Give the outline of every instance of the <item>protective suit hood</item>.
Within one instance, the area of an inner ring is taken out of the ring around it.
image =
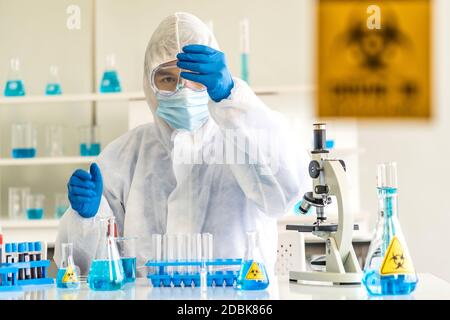
[[[209,46],[215,49],[220,49],[213,34],[207,26],[198,18],[191,14],[183,12],[179,12],[166,17],[159,25],[153,34],[148,44],[145,55],[143,87],[147,102],[153,114],[156,127],[157,127],[158,138],[165,147],[170,150],[174,147],[171,141],[171,137],[173,130],[163,119],[156,115],[156,110],[158,106],[155,94],[151,86],[151,77],[153,70],[160,65],[171,61],[176,60],[176,55],[181,52],[183,47],[189,44],[201,44]],[[202,130],[207,130],[210,125],[208,122]]]

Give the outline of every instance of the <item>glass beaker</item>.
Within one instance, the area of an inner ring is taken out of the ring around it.
[[[259,247],[258,234],[255,232],[247,232],[247,242],[246,253],[244,258],[242,262],[241,268],[238,275],[237,282],[237,288],[241,290],[262,290],[267,288],[269,284],[269,280],[268,277]]]
[[[135,282],[136,276],[136,251],[135,242],[136,238],[132,237],[120,237],[116,239],[117,245],[121,259],[124,272],[124,283],[131,283]]]
[[[31,123],[14,123],[12,126],[11,142],[12,152],[12,158],[32,158],[36,156],[36,130]]]
[[[24,219],[26,215],[27,201],[28,196],[30,192],[30,188],[8,188],[8,203],[9,209],[8,213],[10,219]]]
[[[25,89],[23,81],[20,74],[20,60],[17,58],[12,58],[10,61],[10,66],[7,81],[4,90],[4,96],[10,97],[17,96],[25,96]]]
[[[100,126],[91,126],[82,126],[79,128],[80,140],[80,156],[96,156],[100,154],[101,149]]]
[[[116,68],[116,60],[114,54],[109,54],[106,58],[106,67],[102,77],[100,88],[100,92],[102,93],[121,92],[121,87],[119,77]]]
[[[62,90],[60,81],[59,76],[58,67],[53,65],[50,68],[48,81],[46,87],[45,94],[48,95],[58,95],[62,94]]]
[[[59,125],[48,125],[45,130],[46,132],[46,155],[52,157],[59,157],[63,156],[64,152],[63,151],[63,126]]]
[[[408,294],[414,291],[418,280],[408,248],[398,219],[397,204],[397,168],[396,163],[386,163],[378,165],[377,170],[378,215],[377,228],[374,237],[371,242],[365,264],[363,282],[370,295],[393,295]]]
[[[100,238],[97,246],[94,260],[92,260],[88,277],[89,286],[92,290],[101,291],[121,290],[124,282],[124,272],[119,252],[117,246],[115,235],[115,221],[114,217],[109,217],[105,218],[100,218]]]
[[[44,215],[44,206],[45,196],[41,194],[29,194],[27,198],[27,216],[29,220],[35,220],[42,219]]]
[[[61,263],[58,270],[56,278],[57,288],[70,289],[75,289],[79,288],[80,284],[80,272],[79,268],[75,264],[73,258],[73,243],[62,243],[62,256]]]
[[[58,219],[62,217],[69,207],[70,205],[68,199],[68,194],[66,193],[59,193],[55,194],[55,217]]]

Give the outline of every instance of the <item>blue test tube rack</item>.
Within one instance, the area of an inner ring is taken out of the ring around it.
[[[180,272],[176,271],[168,273],[168,267],[196,267],[201,268],[202,262],[197,260],[189,261],[157,261],[149,260],[146,264],[147,267],[152,267],[153,270],[159,270],[156,272],[149,272],[147,276],[151,283],[155,287],[179,287],[183,286],[187,287],[193,286],[200,287],[200,272]],[[216,286],[222,286],[233,287],[236,283],[242,259],[214,259],[212,260],[207,260],[205,263],[207,270],[211,267],[215,267],[230,268],[230,270],[225,270],[207,271],[207,284],[209,287]],[[236,270],[231,270],[234,266]]]
[[[14,263],[4,263],[0,264],[0,291],[18,291],[22,290],[24,286],[33,285],[49,285],[54,284],[54,278],[47,278],[47,271],[50,265],[50,260],[41,260],[39,261],[22,262]],[[18,278],[19,270],[24,269],[29,269],[32,268],[41,268],[42,276],[41,278],[19,280]]]

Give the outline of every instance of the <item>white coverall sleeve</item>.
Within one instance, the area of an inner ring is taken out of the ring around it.
[[[270,109],[261,101],[244,81],[234,78],[234,86],[229,97],[219,102],[209,101],[209,112],[220,129],[225,142],[224,151],[225,163],[229,164],[235,178],[248,199],[252,200],[263,213],[275,218],[281,216],[295,204],[309,186],[310,180],[307,171],[309,157],[304,146],[300,145],[290,137],[287,123],[280,113]]]

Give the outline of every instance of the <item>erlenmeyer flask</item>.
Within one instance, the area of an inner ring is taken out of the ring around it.
[[[255,232],[247,232],[247,245],[245,257],[242,262],[241,268],[238,275],[237,282],[237,288],[241,290],[262,290],[267,288],[269,284],[269,280],[268,277],[259,247],[258,240],[258,234]]]
[[[378,164],[377,187],[379,204],[377,228],[373,239],[371,242],[365,264],[363,282],[370,295],[392,295],[409,294],[415,290],[418,279],[414,269],[413,264],[397,215],[397,170],[396,163]]]
[[[116,68],[115,54],[109,54],[106,58],[106,68],[103,74],[102,80],[101,81],[100,92],[102,93],[121,92],[121,87],[119,77]]]
[[[20,60],[17,58],[12,58],[10,61],[10,67],[7,81],[6,85],[4,89],[4,96],[10,96],[8,97],[17,96],[24,96],[25,94],[25,90],[23,80],[21,79],[20,70]]]
[[[118,290],[122,288],[124,280],[124,273],[122,264],[115,238],[116,230],[114,217],[109,217],[107,218],[102,218],[100,223],[101,231],[100,236],[94,260],[92,261],[88,277],[89,287],[93,290],[103,291]]]
[[[57,66],[51,66],[50,68],[50,72],[48,82],[47,82],[45,94],[48,95],[57,95],[62,94],[62,90]]]
[[[75,289],[79,288],[80,284],[80,280],[79,275],[80,275],[79,268],[75,264],[73,258],[73,243],[62,243],[62,257],[61,264],[59,267],[56,279],[57,285],[58,288],[71,289]]]

